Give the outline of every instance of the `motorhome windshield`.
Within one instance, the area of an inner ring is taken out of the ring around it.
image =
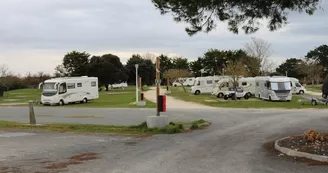
[[[291,83],[289,82],[271,82],[271,89],[274,90],[291,90]]]
[[[56,83],[44,83],[43,85],[43,89],[42,94],[45,96],[52,96],[57,94],[57,87]]]

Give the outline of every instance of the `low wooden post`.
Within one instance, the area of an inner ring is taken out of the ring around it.
[[[30,123],[31,125],[35,125],[36,124],[36,120],[34,111],[34,107],[33,103],[34,105],[33,101],[29,101],[29,115]]]

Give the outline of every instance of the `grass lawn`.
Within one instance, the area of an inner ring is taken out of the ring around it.
[[[171,122],[170,124],[163,128],[147,128],[147,123],[145,122],[135,126],[121,126],[103,125],[81,124],[66,124],[58,123],[39,125],[33,126],[22,123],[5,121],[0,121],[0,130],[41,130],[45,131],[66,132],[91,133],[106,133],[117,134],[140,135],[164,134],[182,133],[186,131],[200,129],[209,125],[209,122],[201,119],[196,121],[184,123],[175,123]]]
[[[101,91],[99,94],[99,98],[86,104],[74,104],[66,105],[63,107],[91,107],[114,108],[141,108],[134,105],[133,104],[135,101],[135,89],[134,85],[124,89],[116,89],[108,91]],[[2,103],[2,105],[6,104],[8,105],[12,104],[21,105],[28,104],[26,103],[30,100],[40,100],[41,96],[41,90],[37,89],[19,89],[21,90],[16,90],[10,91],[5,93],[4,97],[0,97],[0,106]],[[156,107],[155,103],[146,100],[146,108],[154,108]]]
[[[317,84],[319,85],[308,85],[304,87],[309,91],[318,92],[322,93],[320,92],[323,92],[321,90],[322,84]]]
[[[185,93],[181,87],[170,87],[172,94],[170,94],[170,96],[189,102],[193,102],[203,104],[209,106],[216,107],[237,108],[286,108],[290,109],[295,108],[299,109],[302,108],[328,108],[328,106],[324,105],[320,105],[312,106],[309,100],[303,105],[297,101],[300,99],[303,97],[294,94],[291,102],[277,102],[263,101],[256,98],[251,98],[248,100],[242,99],[238,101],[234,101],[230,99],[227,101],[222,98],[219,99],[214,96],[208,95],[194,95],[190,93]]]

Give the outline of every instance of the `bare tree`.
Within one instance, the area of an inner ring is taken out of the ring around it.
[[[6,77],[11,75],[12,73],[9,68],[7,64],[1,64],[0,67],[0,77]]]
[[[55,72],[54,76],[57,77],[63,77],[68,76],[68,72],[67,71],[64,67],[63,65],[57,65],[55,68]]]
[[[253,37],[252,37],[250,42],[246,43],[245,46],[245,50],[249,56],[250,56],[254,57],[258,59],[260,64],[260,71],[261,75],[265,75],[265,73],[270,72],[271,72],[274,67],[274,62],[269,59],[272,53],[271,46],[271,44],[266,41],[265,40]]]
[[[155,55],[151,53],[146,53],[142,55],[143,60],[144,59],[147,59],[152,61],[154,64],[156,61],[156,55]]]
[[[313,60],[306,60],[299,64],[297,68],[299,72],[304,74],[306,77],[305,81],[309,80],[310,79],[312,83],[312,85],[316,83],[319,84],[321,79],[321,76],[323,72],[324,67],[315,61]]]
[[[226,74],[230,76],[231,77],[231,81],[233,85],[235,92],[237,91],[238,83],[240,78],[248,76],[249,72],[248,73],[247,67],[243,62],[239,61],[231,61],[233,62],[229,62],[226,67]]]
[[[169,81],[176,81],[180,83],[183,88],[184,91],[187,92],[183,84],[184,82],[185,81],[181,78],[183,78],[191,76],[191,74],[188,70],[184,69],[171,69],[167,71],[163,74],[163,76],[166,80],[167,78],[168,83],[166,84],[169,85]]]

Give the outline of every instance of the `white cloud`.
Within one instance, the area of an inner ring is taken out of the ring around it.
[[[23,74],[29,71],[33,72],[42,71],[52,73],[55,66],[60,63],[63,56],[68,52],[73,50],[86,51],[93,55],[108,53],[117,54],[124,62],[134,53],[142,54],[148,52],[152,52],[157,55],[162,53],[172,55],[183,56],[191,60],[195,59],[209,49],[214,48],[225,50],[242,48],[244,43],[250,40],[251,36],[259,37],[271,43],[274,51],[272,58],[277,62],[283,61],[287,58],[294,57],[302,57],[311,49],[322,44],[326,44],[328,39],[328,24],[327,12],[319,11],[314,16],[292,13],[289,19],[290,24],[275,32],[269,32],[264,23],[260,31],[252,35],[241,34],[237,35],[229,32],[225,23],[219,23],[216,30],[208,34],[200,33],[190,38],[184,31],[184,24],[174,22],[171,15],[162,16],[155,8],[150,0],[136,0],[132,1],[112,0],[100,0],[95,3],[91,0],[5,0],[1,0],[0,5],[0,19],[2,23],[0,27],[0,64],[7,63],[11,69],[19,73]],[[327,3],[322,6],[327,7]]]

